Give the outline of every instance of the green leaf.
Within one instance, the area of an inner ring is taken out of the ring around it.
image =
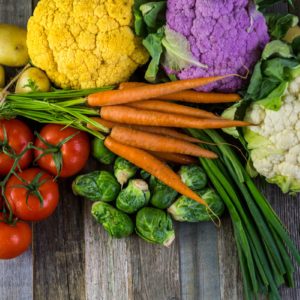
[[[274,40],[267,44],[262,54],[262,59],[265,60],[271,57],[276,55],[277,56],[285,58],[289,58],[293,57],[293,55],[291,47],[287,44],[279,40]]]
[[[143,45],[147,50],[152,58],[152,59],[149,64],[145,75],[145,79],[150,82],[155,82],[159,68],[162,52],[163,54],[162,40],[164,35],[164,31],[162,27],[157,33],[153,33],[148,35],[143,41]]]
[[[250,82],[250,83],[247,90],[247,94],[254,98],[258,95],[261,85],[263,77],[261,69],[262,62],[260,60],[255,66]]]
[[[278,111],[280,108],[282,104],[282,98],[288,86],[288,82],[283,82],[275,89],[264,99],[262,99],[256,102],[257,103],[261,105],[267,109]]]
[[[277,3],[282,2],[286,3],[286,2],[290,4],[292,6],[293,6],[293,2],[295,1],[292,0],[257,0],[255,1],[257,5],[258,5],[260,10],[263,10]]]
[[[263,72],[266,76],[278,79],[280,81],[288,80],[289,76],[289,70],[294,68],[299,65],[299,62],[295,60],[290,59],[278,58],[275,58],[268,60],[263,63]]]
[[[208,68],[208,66],[201,63],[194,57],[191,51],[189,42],[184,36],[179,33],[172,30],[167,26],[165,28],[165,36],[162,40],[162,44],[165,48],[163,64],[166,67],[174,71],[178,71],[189,67],[193,65],[202,68]]]
[[[149,2],[144,4],[139,7],[140,12],[141,11],[145,24],[152,29],[156,30],[158,29],[165,24],[166,1],[161,1],[157,2]]]
[[[296,16],[291,14],[281,15],[275,14],[271,14],[266,16],[266,18],[268,25],[269,30],[271,37],[275,38],[276,39],[282,39],[286,34],[289,29],[290,28],[298,24],[299,18]]]
[[[147,28],[142,15],[141,11],[138,9],[134,8],[133,10],[134,18],[134,27],[136,35],[140,37],[145,37],[147,34]]]

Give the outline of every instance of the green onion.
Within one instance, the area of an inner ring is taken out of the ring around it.
[[[104,135],[99,132],[107,133],[108,129],[92,119],[91,116],[99,116],[99,112],[97,109],[86,106],[86,96],[93,93],[112,89],[115,87],[109,86],[108,87],[82,90],[54,90],[51,92],[35,92],[23,94],[8,94],[0,106],[0,119],[10,119],[18,116],[33,120],[42,123],[51,123],[74,127],[78,129],[89,133],[101,139],[104,139]],[[87,127],[88,123],[98,130],[92,130]]]
[[[209,160],[201,157],[200,161],[208,175],[212,183],[222,198],[227,207],[232,220],[243,279],[245,299],[253,299],[257,297],[259,293],[268,294],[270,299],[280,299],[278,287],[285,283],[290,286],[293,286],[293,274],[294,270],[289,253],[300,263],[300,257],[298,251],[279,218],[263,195],[259,191],[250,177],[245,170],[236,154],[220,135],[217,131],[209,130],[201,131],[192,129],[188,131],[195,137],[215,145],[201,145],[209,149],[214,151],[219,154],[219,159],[215,160]]]

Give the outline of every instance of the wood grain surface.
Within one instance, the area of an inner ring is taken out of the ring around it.
[[[170,249],[147,244],[136,237],[120,240],[111,239],[90,215],[91,204],[73,196],[70,189],[71,179],[61,183],[61,202],[56,212],[49,220],[33,225],[34,237],[32,249],[22,256],[12,261],[0,261],[0,300],[65,300],[69,299],[80,300],[175,300],[179,299],[188,300],[239,300],[243,298],[242,285],[234,239],[230,219],[224,216],[221,229],[217,229],[211,223],[191,224],[176,224],[177,239]],[[299,226],[300,222],[300,198],[285,196],[274,186],[260,186],[285,225],[300,249],[300,242]],[[25,26],[38,0],[0,0],[0,22],[6,22]],[[298,267],[295,276],[297,285],[292,289],[282,288],[281,293],[284,300],[300,300],[300,271]],[[102,167],[91,159],[86,170],[96,169]],[[300,0],[298,0],[293,12],[300,14]],[[284,4],[276,8],[282,12],[288,8]]]

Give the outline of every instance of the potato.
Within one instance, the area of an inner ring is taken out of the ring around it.
[[[0,89],[4,87],[5,85],[5,72],[4,67],[0,65]]]
[[[27,35],[27,31],[23,28],[12,25],[6,24],[0,24],[0,64],[11,67],[20,67],[26,65],[29,61],[29,56],[26,41]]]
[[[51,86],[49,79],[45,73],[41,70],[37,68],[33,67],[32,67],[24,71],[21,75],[18,80],[16,85],[15,92],[18,93],[26,93],[38,91],[44,92],[48,92],[50,90]]]
[[[285,41],[289,43],[293,43],[292,42],[295,38],[300,36],[300,28],[299,26],[295,26],[291,28],[290,28],[286,34],[284,38]]]

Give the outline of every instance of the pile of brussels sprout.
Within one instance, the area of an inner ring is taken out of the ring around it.
[[[94,202],[91,212],[96,221],[101,224],[110,235],[115,238],[121,238],[129,236],[135,231],[140,237],[148,242],[169,246],[173,242],[175,235],[172,218],[177,221],[184,222],[191,222],[210,221],[212,216],[208,214],[206,208],[202,205],[184,196],[180,195],[175,191],[143,170],[140,170],[134,165],[120,157],[117,157],[105,147],[102,140],[96,139],[92,142],[93,156],[101,163],[107,165],[113,165],[113,171],[110,172],[105,170],[95,171],[78,176],[74,181],[72,187],[74,194],[85,198]],[[199,165],[180,166],[178,172],[183,182],[201,196],[206,201],[217,216],[220,216],[224,210],[224,205],[218,194],[212,189],[208,185],[207,175]]]

